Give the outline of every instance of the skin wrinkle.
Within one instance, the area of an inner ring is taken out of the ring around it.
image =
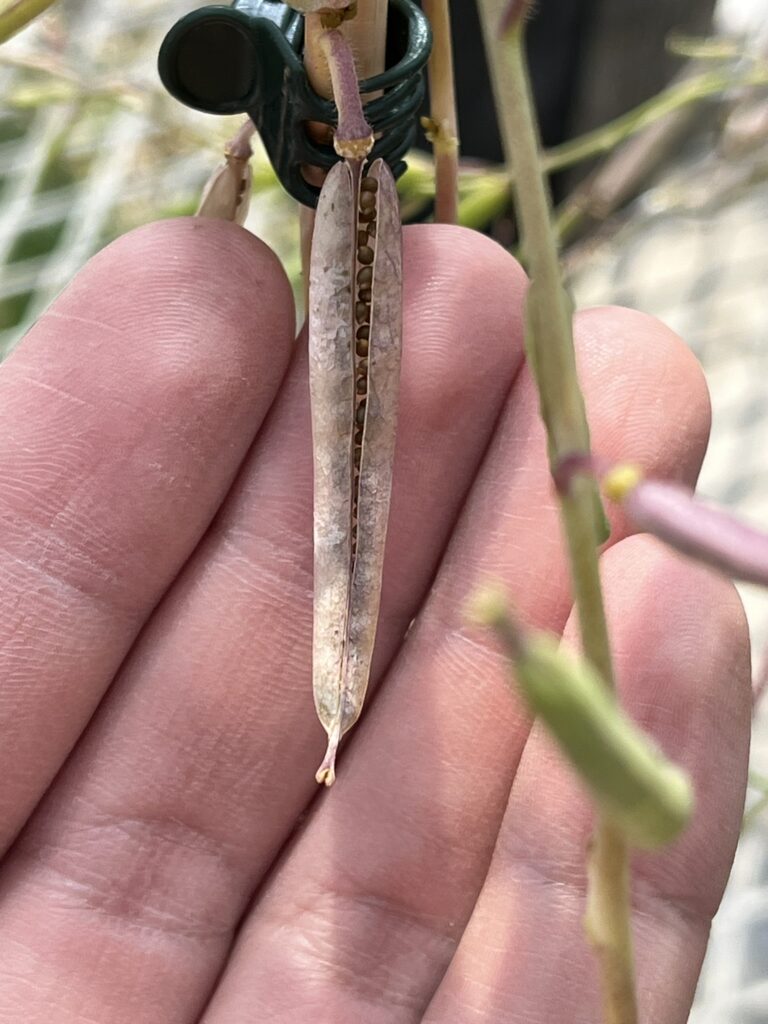
[[[67,323],[75,324],[79,326],[94,327],[107,332],[113,332],[122,338],[126,337],[127,333],[126,330],[104,321],[98,320],[86,315],[78,315],[59,311],[54,308],[50,308],[42,314],[42,318],[48,318],[58,320]]]
[[[111,814],[104,799],[98,804],[78,806],[79,821],[73,818],[65,835],[47,836],[44,818],[41,826],[27,831],[14,849],[13,868],[16,884],[31,884],[39,893],[43,905],[94,914],[134,930],[154,930],[168,937],[178,936],[203,943],[229,941],[235,923],[228,894],[234,887],[223,880],[241,877],[247,865],[249,849],[225,846],[200,823],[167,818],[128,818],[117,810]],[[183,864],[190,854],[210,878],[202,901],[198,885],[186,891],[188,871],[179,874],[174,867],[176,860]],[[90,851],[106,845],[121,868],[109,868],[110,857],[100,856],[104,871],[95,863]]]

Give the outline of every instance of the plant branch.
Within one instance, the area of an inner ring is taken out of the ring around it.
[[[523,244],[531,276],[527,302],[527,354],[539,391],[541,410],[548,437],[551,468],[565,457],[589,453],[589,430],[577,377],[573,344],[571,303],[563,287],[551,220],[551,208],[524,55],[522,16],[513,20],[504,33],[500,32],[507,4],[502,0],[478,0],[507,163],[514,174],[514,190]],[[606,1022],[610,1024],[635,1024],[637,1016],[630,920],[629,881],[626,843],[614,826],[600,819],[590,858],[586,928],[601,962]],[[566,539],[584,654],[609,687],[613,689],[613,670],[598,567],[597,548],[603,537],[603,516],[596,484],[585,474],[576,474],[568,491],[560,494],[561,515]]]
[[[708,71],[691,78],[681,80],[623,115],[585,134],[549,149],[544,157],[543,166],[548,173],[561,170],[612,150],[622,141],[656,121],[686,106],[721,94],[733,88],[764,86],[768,84],[768,66],[763,62],[757,62],[744,74],[735,74],[733,69]]]
[[[41,14],[52,5],[53,0],[1,0],[0,5],[0,43],[4,42],[13,36]]]
[[[423,7],[433,30],[433,48],[428,65],[431,107],[430,117],[422,121],[433,147],[435,160],[435,221],[445,223],[456,223],[458,214],[458,171],[459,149],[449,0],[423,0]]]

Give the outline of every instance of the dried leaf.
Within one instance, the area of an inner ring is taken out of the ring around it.
[[[313,687],[318,715],[329,736],[327,755],[317,774],[318,781],[333,784],[336,751],[341,737],[359,717],[367,688],[378,616],[394,452],[401,344],[402,247],[398,200],[394,180],[386,163],[377,160],[361,182],[360,164],[338,163],[329,173],[318,204],[310,274],[310,377],[315,475],[315,597],[313,655]]]

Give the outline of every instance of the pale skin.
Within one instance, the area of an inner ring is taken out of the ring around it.
[[[521,364],[522,271],[489,240],[448,226],[406,230],[405,352],[393,504],[372,700],[342,749],[336,786],[326,793],[313,780],[325,743],[311,697],[311,454],[305,344],[293,342],[294,310],[285,275],[267,248],[233,224],[181,220],[148,227],[119,241],[86,268],[0,369],[0,733],[0,826],[6,855],[0,875],[0,1023],[5,1024],[417,1024],[592,1024],[599,1019],[596,970],[581,933],[585,847],[593,822],[579,789],[508,689],[494,638],[467,626],[463,609],[471,588],[490,576],[506,585],[526,622],[576,635],[532,382]],[[699,806],[692,828],[670,851],[634,861],[641,1013],[648,1024],[683,1024],[737,838],[744,789],[750,713],[748,646],[743,614],[731,584],[669,553],[616,518],[602,565],[620,689],[629,709],[694,777]],[[575,334],[595,449],[609,459],[631,457],[653,473],[694,483],[707,440],[710,410],[701,372],[685,346],[661,324],[636,312],[603,308],[579,314]]]

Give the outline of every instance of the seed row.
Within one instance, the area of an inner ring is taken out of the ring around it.
[[[354,467],[352,548],[354,557],[357,529],[357,501],[368,388],[368,375],[374,252],[376,229],[376,214],[378,182],[374,177],[366,176],[361,180],[358,218],[356,296],[354,313],[356,326],[355,357],[355,425],[353,460]]]

